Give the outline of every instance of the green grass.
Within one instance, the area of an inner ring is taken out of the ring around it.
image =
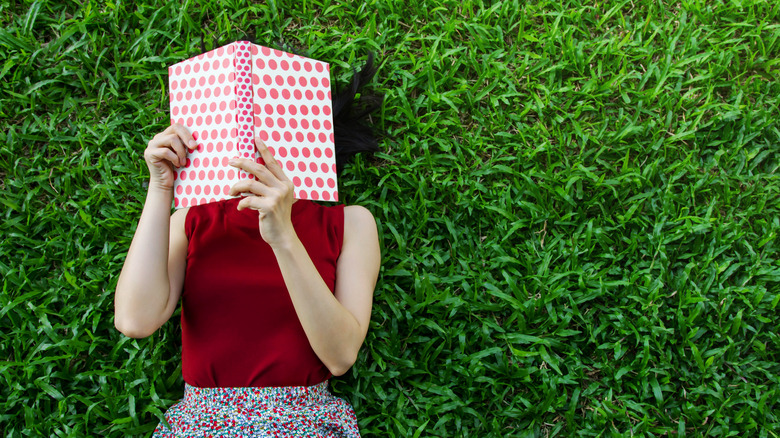
[[[141,210],[148,175],[141,151],[167,121],[166,66],[218,45],[248,37],[267,45],[283,43],[330,63],[339,82],[373,50],[383,60],[375,87],[388,95],[376,121],[383,151],[373,159],[358,159],[341,180],[344,200],[369,207],[379,221],[383,258],[370,331],[355,367],[333,383],[334,391],[354,404],[364,436],[777,436],[780,425],[780,338],[779,178],[780,8],[775,1],[481,1],[343,2],[320,1],[62,2],[0,0],[0,200],[3,205],[0,251],[0,429],[3,437],[148,436],[165,410],[182,395],[178,315],[154,336],[136,342],[113,329],[113,290]]]

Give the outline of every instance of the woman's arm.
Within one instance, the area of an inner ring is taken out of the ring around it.
[[[344,226],[345,230],[341,253],[337,263],[335,295],[327,287],[297,236],[292,236],[288,243],[274,247],[274,251],[297,314],[312,348],[333,375],[342,375],[354,364],[368,329],[374,289],[379,271],[380,257],[376,225],[372,214],[365,208],[358,206],[345,207]]]
[[[154,193],[150,189],[140,221],[129,250],[118,281],[115,296],[115,327],[128,337],[139,338],[150,336],[170,318],[177,306],[183,284],[186,262],[187,240],[184,230],[184,222],[188,209],[179,210],[169,217],[168,213],[171,205],[170,196]]]
[[[187,213],[185,208],[170,215],[170,208],[173,195],[173,168],[184,164],[186,153],[185,143],[190,150],[196,146],[186,128],[177,124],[170,127],[150,141],[145,153],[151,176],[146,200],[140,220],[118,280],[115,296],[115,327],[127,336],[138,338],[149,336],[168,320],[176,308],[183,284],[186,259],[187,241],[184,229],[184,222]]]
[[[265,241],[272,247],[298,317],[314,351],[333,375],[342,375],[353,365],[367,332],[374,290],[379,269],[380,255],[376,225],[370,211],[355,205],[344,209],[344,234],[341,253],[337,265],[336,291],[332,293],[320,275],[292,226],[291,212],[293,185],[260,139],[255,143],[266,165],[260,165],[249,159],[236,159],[230,163],[255,176],[258,180],[243,180],[231,187],[230,194],[252,193],[239,202],[238,209],[251,208],[258,211],[260,233]]]

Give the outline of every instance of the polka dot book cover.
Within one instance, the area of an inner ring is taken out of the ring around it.
[[[241,156],[262,162],[252,140],[256,135],[262,138],[295,186],[295,198],[331,201],[338,201],[329,67],[327,63],[242,41],[238,41],[186,60],[169,67],[170,123],[179,123],[188,127],[198,143],[198,149],[188,154],[186,165],[176,172],[174,207],[179,208],[214,202],[229,197],[228,188],[248,175],[228,165],[229,159]]]

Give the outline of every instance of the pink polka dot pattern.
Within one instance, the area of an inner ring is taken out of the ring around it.
[[[235,89],[237,108],[236,120],[237,128],[237,133],[238,157],[256,159],[256,153],[253,140],[254,136],[252,128],[253,122],[253,94],[251,84],[252,61],[251,48],[252,44],[245,42],[234,43],[237,47],[234,63],[236,68]],[[238,178],[239,180],[248,178],[250,176],[242,171],[238,171]]]
[[[275,158],[284,162],[285,174],[295,183],[295,198],[300,199],[312,199],[336,201],[338,197],[336,180],[331,101],[323,98],[330,95],[329,64],[296,55],[260,47],[253,59],[253,73],[258,79],[252,82],[255,108],[260,110],[253,119],[255,135],[269,139],[265,142],[275,151]],[[322,181],[333,180],[333,186],[316,186],[318,178]]]
[[[234,43],[173,65],[169,69],[170,102],[171,120],[186,125],[198,143],[198,149],[188,154],[187,165],[178,171],[174,187],[174,204],[175,208],[188,207],[229,197],[225,188],[233,185],[239,179],[229,178],[221,161],[226,154],[236,156],[236,144],[239,150],[247,145],[241,143],[241,136],[233,134],[241,117],[239,99],[252,91],[239,88],[238,78],[244,78],[235,61],[239,56],[238,44]],[[250,133],[242,138],[252,138]]]
[[[229,159],[235,157],[258,159],[253,140],[256,135],[263,138],[283,165],[286,175],[295,182],[295,197],[299,199],[338,200],[330,96],[329,68],[326,63],[239,41],[173,65],[169,69],[170,121],[186,125],[198,143],[198,149],[188,154],[187,166],[178,170],[174,188],[174,206],[178,209],[229,198],[229,187],[250,175],[228,166]]]

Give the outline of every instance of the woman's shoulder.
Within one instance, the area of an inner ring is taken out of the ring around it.
[[[374,223],[374,217],[372,213],[366,208],[362,206],[358,205],[350,205],[348,206],[344,206],[344,212],[345,222],[348,221],[361,224],[366,223]]]
[[[171,231],[179,231],[184,232],[187,215],[190,208],[186,207],[184,208],[180,208],[174,211],[170,218],[170,227]]]
[[[356,205],[344,206],[344,228],[342,250],[342,255],[350,254],[342,260],[347,260],[349,264],[358,263],[366,266],[376,263],[378,267],[380,250],[379,249],[379,235],[378,225],[371,211],[362,206]]]
[[[373,214],[365,207],[357,205],[344,206],[344,222],[345,234],[367,237],[375,236],[377,232],[377,225]]]
[[[171,218],[171,224],[178,223],[184,224],[185,221],[187,216],[190,209],[190,207],[186,207],[177,209],[172,213]]]
[[[175,210],[171,216],[172,218],[176,217],[177,218],[182,218],[186,217],[187,213],[190,209],[190,207],[182,207],[184,208],[179,208]]]

